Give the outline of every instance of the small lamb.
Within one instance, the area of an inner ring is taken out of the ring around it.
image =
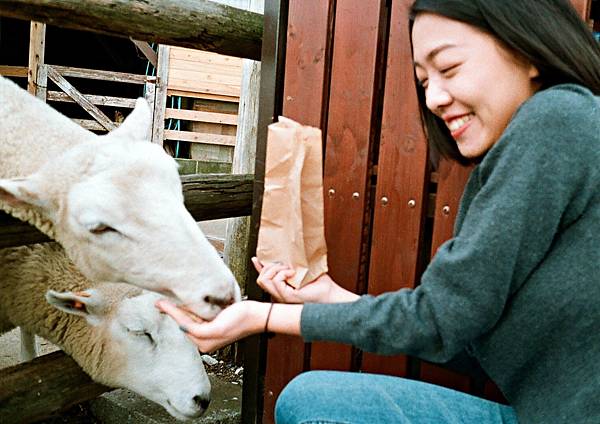
[[[0,334],[19,326],[24,331],[41,336],[60,347],[75,360],[92,379],[107,386],[127,388],[161,405],[173,416],[181,420],[199,417],[206,409],[210,399],[210,383],[197,349],[179,329],[176,323],[166,315],[160,313],[153,305],[160,296],[126,284],[105,283],[92,285],[80,274],[57,243],[44,244],[0,250],[0,261],[3,265],[3,274],[0,280]]]
[[[175,161],[158,146],[147,141],[152,118],[145,99],[138,99],[134,110],[117,129],[104,136],[98,136],[86,130],[5,78],[0,77],[0,209],[33,225],[60,243],[82,274],[92,281],[124,282],[167,295],[183,303],[203,319],[210,320],[229,304],[240,300],[240,290],[232,274],[184,206],[182,188]]]

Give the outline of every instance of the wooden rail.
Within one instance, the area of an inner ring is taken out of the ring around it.
[[[147,82],[148,77],[144,75],[120,72],[72,67],[53,65],[46,65],[52,67],[56,72],[65,77],[71,77],[88,79],[135,84],[143,84]]]
[[[28,67],[19,66],[0,65],[0,75],[7,77],[19,77],[28,78]]]
[[[71,29],[97,32],[111,36],[133,38],[137,40],[193,48],[237,57],[260,60],[263,23],[263,15],[204,0],[155,0],[151,1],[137,0],[88,0],[84,2],[80,0],[2,0],[0,4],[0,15],[19,19],[36,21]]]
[[[93,382],[89,376],[82,371],[75,361],[63,353],[59,351],[35,359],[29,362],[0,370],[0,421],[4,424],[22,424],[34,422],[65,410],[72,406],[85,401],[90,400],[111,389],[103,385]]]
[[[249,215],[251,213],[253,190],[253,175],[221,175],[200,174],[181,176],[186,207],[197,221],[225,218]],[[12,247],[49,241],[48,237],[33,227],[12,217],[0,211],[0,248]]]

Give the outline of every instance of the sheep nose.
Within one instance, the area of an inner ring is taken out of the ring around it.
[[[233,296],[225,297],[227,298],[221,298],[208,295],[210,296],[204,296],[204,301],[209,304],[217,306],[223,309],[228,306],[234,303],[234,299]]]
[[[193,397],[193,399],[194,403],[204,411],[207,409],[210,403],[210,399],[205,398],[199,395],[197,395]]]

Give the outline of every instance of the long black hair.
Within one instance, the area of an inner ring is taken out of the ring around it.
[[[588,87],[595,95],[600,95],[600,46],[568,0],[416,0],[411,7],[409,26],[411,34],[415,18],[420,13],[433,13],[471,25],[493,36],[508,48],[529,61],[539,72],[538,81],[543,89],[562,83],[573,83]],[[434,157],[445,157],[466,165],[473,161],[461,155],[445,124],[426,108],[424,89],[417,84],[417,94],[424,127]]]

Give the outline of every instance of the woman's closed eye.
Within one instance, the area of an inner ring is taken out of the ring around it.
[[[452,64],[454,65],[446,66],[441,68],[440,72],[445,78],[450,77],[454,75],[458,69],[460,65],[461,64]]]

